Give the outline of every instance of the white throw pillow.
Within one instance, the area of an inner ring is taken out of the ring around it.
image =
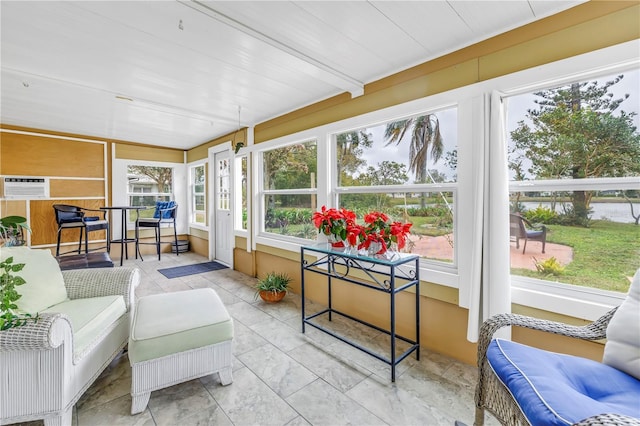
[[[16,287],[17,292],[23,296],[15,302],[19,309],[26,313],[35,314],[51,306],[67,300],[67,293],[61,271],[58,263],[49,250],[41,249],[31,249],[27,247],[0,247],[0,262],[13,256],[13,264],[25,263],[25,267],[20,272],[12,273],[23,278],[27,283]]]
[[[638,269],[633,279],[627,296],[612,318],[607,328],[607,342],[605,345],[603,363],[607,364],[617,369],[625,372],[640,380],[640,269]]]

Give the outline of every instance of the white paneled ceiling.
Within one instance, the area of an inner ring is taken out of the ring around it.
[[[1,80],[0,123],[187,149],[235,130],[240,126],[249,126],[346,91],[358,97],[367,83],[577,5],[583,1],[537,1],[533,0],[489,1],[67,1],[0,1],[1,35]]]

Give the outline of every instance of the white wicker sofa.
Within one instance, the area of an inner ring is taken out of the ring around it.
[[[100,268],[60,271],[56,261],[48,250],[12,249],[0,248],[0,259],[14,257],[14,263],[26,263],[25,268],[18,274],[28,282],[16,289],[23,295],[17,303],[22,310],[31,313],[39,312],[40,317],[37,323],[32,323],[0,332],[0,425],[44,418],[45,425],[70,425],[73,405],[127,343],[134,300],[134,291],[140,279],[139,271],[134,268]]]

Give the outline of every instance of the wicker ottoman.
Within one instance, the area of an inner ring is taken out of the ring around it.
[[[194,290],[153,295],[140,298],[136,305],[129,339],[128,354],[132,370],[132,382],[131,389],[132,403],[131,414],[143,412],[147,405],[152,391],[164,388],[210,374],[217,373],[223,386],[232,383],[232,354],[233,322],[217,293],[213,289],[203,288]]]

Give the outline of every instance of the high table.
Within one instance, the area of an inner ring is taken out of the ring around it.
[[[137,231],[136,233],[136,237],[132,238],[127,238],[127,224],[126,211],[136,210],[136,220],[139,215],[139,210],[144,210],[149,207],[144,206],[105,206],[100,209],[112,212],[117,210],[121,210],[121,221],[122,225],[121,230],[121,235],[119,239],[114,239],[110,240],[110,244],[116,243],[120,243],[121,247],[121,251],[120,266],[122,266],[125,256],[128,260],[128,243],[135,243],[137,240]],[[136,260],[137,258],[137,251],[136,253]],[[110,236],[106,237],[110,239]]]
[[[305,333],[305,325],[309,325],[334,337],[390,365],[391,369],[391,382],[395,381],[396,365],[413,352],[419,360],[420,334],[420,323],[419,256],[414,254],[396,253],[391,257],[369,257],[346,251],[338,251],[332,248],[330,244],[322,243],[311,246],[301,246],[301,262],[302,332]],[[389,327],[384,329],[334,308],[332,301],[333,280],[337,280],[387,294],[389,298]],[[326,315],[331,322],[333,313],[387,334],[390,338],[390,346],[389,357],[383,356],[361,345],[318,322],[321,316]],[[396,311],[396,294],[413,287],[415,291],[415,338],[409,338],[397,334],[395,321]],[[306,287],[305,272],[327,276],[326,284],[328,308],[308,316],[305,313],[305,293]],[[396,338],[408,344],[407,349],[400,354],[396,354]]]

